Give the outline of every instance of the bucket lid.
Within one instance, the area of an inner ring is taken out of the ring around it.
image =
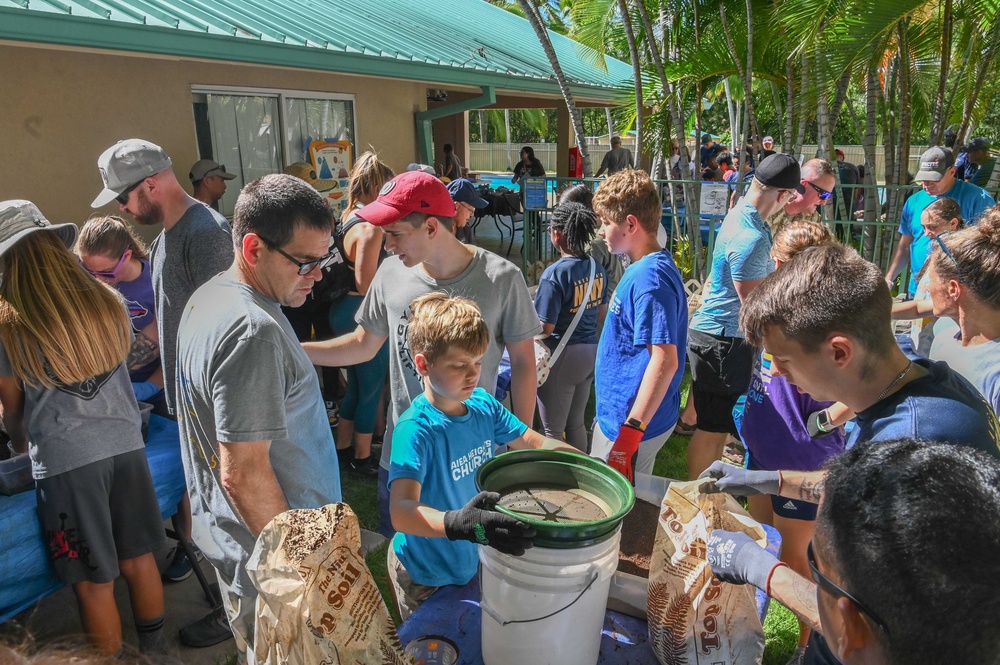
[[[484,464],[477,472],[476,481],[480,490],[493,491],[502,495],[496,510],[514,517],[536,529],[535,545],[561,549],[585,547],[611,537],[634,503],[634,490],[625,477],[602,462],[588,456],[566,451],[520,450],[502,454]]]

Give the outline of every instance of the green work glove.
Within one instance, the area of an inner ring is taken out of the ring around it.
[[[712,478],[715,482],[705,484],[704,489],[707,493],[722,492],[727,492],[735,496],[750,496],[758,494],[779,495],[780,476],[778,471],[759,471],[749,470],[720,461],[716,461],[698,477],[701,478]]]
[[[495,507],[500,498],[500,494],[493,492],[481,492],[460,510],[448,511],[444,513],[444,525],[446,536],[451,540],[465,540],[475,543],[492,547],[503,553],[518,556],[533,546],[534,529],[514,518],[495,511]]]

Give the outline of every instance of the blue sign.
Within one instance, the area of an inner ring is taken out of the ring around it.
[[[524,206],[526,210],[535,209],[544,209],[548,208],[546,178],[522,178],[522,184],[525,194],[525,202]]]

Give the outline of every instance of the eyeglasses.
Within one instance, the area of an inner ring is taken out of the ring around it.
[[[943,238],[950,235],[951,231],[939,234],[934,239],[941,249],[942,251],[955,265],[957,275],[959,282],[963,281],[961,266],[956,258],[945,244]]]
[[[108,279],[116,279],[120,271],[126,260],[129,250],[126,250],[122,255],[118,263],[112,271],[95,271],[85,267],[85,268],[93,277]]]
[[[298,267],[298,275],[303,276],[308,274],[318,267],[322,269],[336,262],[339,258],[339,252],[335,249],[319,259],[305,262],[301,262],[285,252],[272,242],[262,236],[258,235],[262,242],[271,249],[277,252],[283,256]]]
[[[821,188],[809,181],[803,180],[804,183],[807,184],[815,190],[819,197],[820,201],[826,201],[832,197],[832,191],[828,191]]]
[[[121,193],[115,199],[119,204],[123,206],[127,205],[131,192],[141,185],[145,178],[133,184],[127,188]]]
[[[814,554],[812,541],[810,540],[807,549],[807,559],[813,579],[820,588],[832,595],[845,598],[853,603],[859,610],[868,615],[877,626],[888,635],[890,632],[888,626],[878,616],[875,612],[870,609],[863,603],[836,584],[818,570]]]

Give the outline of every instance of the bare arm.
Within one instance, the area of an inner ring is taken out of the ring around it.
[[[533,423],[537,391],[537,376],[534,353],[533,338],[505,345],[510,358],[511,370],[511,387],[510,385],[512,411],[519,420],[530,427]]]
[[[361,325],[355,331],[329,340],[314,342],[303,342],[302,346],[312,364],[320,366],[341,367],[363,363],[373,358],[387,338],[366,331]]]
[[[887,282],[891,284],[909,259],[909,249],[915,236],[902,234],[901,236],[889,267],[885,276]]]
[[[842,403],[838,402],[827,408],[827,410],[831,424],[840,427],[855,417],[855,412],[849,407]]]
[[[656,344],[648,346],[650,354],[650,360],[645,370],[633,405],[629,413],[629,418],[635,418],[644,423],[650,422],[660,405],[678,368],[677,346],[670,344]]]
[[[608,304],[604,304],[599,307],[597,319],[597,334],[599,339],[603,331],[604,325],[608,310]]]
[[[441,538],[446,537],[444,525],[444,512],[430,507],[420,502],[421,488],[421,483],[413,479],[401,478],[393,481],[390,488],[390,513],[393,527],[398,531],[418,536],[433,538]]]
[[[801,472],[797,471],[780,471],[779,495],[783,497],[803,500],[818,504],[822,501],[823,493],[825,487],[826,471]]]
[[[816,585],[800,575],[787,566],[779,566],[772,574],[768,591],[771,596],[783,604],[812,629],[822,633],[818,611],[816,596]]]
[[[933,316],[933,301],[929,298],[918,300],[911,300],[893,303],[891,313],[891,318],[895,320],[906,320],[923,318],[929,316]]]
[[[554,331],[555,325],[554,323],[546,323],[542,322],[542,334],[536,338],[541,339],[551,336]]]
[[[580,452],[578,449],[562,441],[546,437],[530,428],[517,438],[507,443],[509,449],[532,449],[563,450],[571,452]]]
[[[0,405],[2,405],[2,418],[4,429],[10,437],[15,452],[22,453],[27,451],[28,440],[24,424],[24,395],[23,388],[15,377],[0,377]]]
[[[749,295],[763,280],[751,280],[735,281],[734,279],[734,287],[742,304]]]
[[[383,230],[371,224],[363,223],[355,226],[347,233],[352,234],[356,231],[358,235],[355,245],[355,283],[357,292],[362,295],[367,294],[378,268],[378,262],[383,239]]]
[[[155,319],[136,334],[127,358],[126,363],[130,371],[142,368],[160,356],[159,337],[156,320]]]
[[[270,441],[257,441],[234,443],[220,442],[220,464],[221,484],[232,500],[237,512],[247,525],[253,536],[257,537],[265,526],[278,514],[289,509],[287,501],[274,473],[269,456]]]

